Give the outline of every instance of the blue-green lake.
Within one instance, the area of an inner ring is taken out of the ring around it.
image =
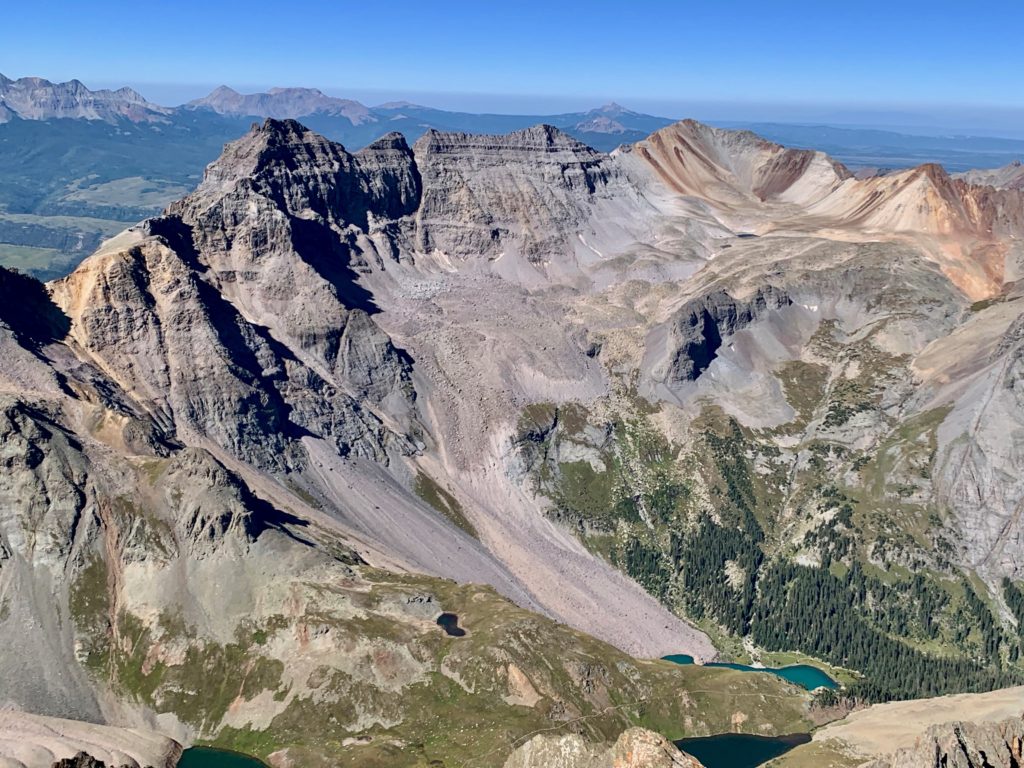
[[[265,764],[255,758],[239,753],[205,747],[192,747],[185,750],[176,768],[266,768]]]
[[[813,690],[822,687],[834,689],[838,687],[838,683],[817,667],[804,664],[791,665],[779,668],[757,667],[741,664],[718,662],[712,662],[705,666],[727,668],[743,671],[760,672],[766,672],[779,676],[808,690]],[[685,665],[694,663],[693,657],[685,654],[676,654],[663,657],[664,660]]]
[[[665,660],[684,665],[694,664],[694,657],[686,654],[673,654],[667,656],[661,657]]]
[[[775,737],[769,737],[744,734],[720,734],[715,736],[682,739],[674,742],[680,749],[696,758],[707,768],[753,768],[781,755],[799,745],[810,741],[809,734],[797,734]]]

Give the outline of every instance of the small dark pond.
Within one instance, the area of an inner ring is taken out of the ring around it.
[[[436,620],[437,625],[441,627],[447,635],[454,637],[463,637],[466,633],[464,629],[458,626],[458,617],[456,614],[444,612]]]
[[[674,654],[662,657],[665,660],[684,665],[690,665],[695,663],[693,655],[683,654]]]
[[[816,667],[804,664],[792,665],[779,668],[757,667],[741,664],[718,662],[713,662],[705,665],[711,667],[719,667],[752,672],[766,672],[779,676],[808,690],[813,690],[820,687],[837,688],[838,684],[824,672]],[[676,654],[663,657],[665,660],[684,665],[695,663],[693,657],[685,654]]]
[[[257,759],[240,753],[206,747],[191,747],[184,751],[176,768],[266,768],[264,763]]]
[[[798,745],[808,743],[811,739],[810,734],[794,734],[776,737],[769,737],[745,734],[720,734],[712,736],[682,739],[674,742],[680,749],[696,758],[707,768],[754,768],[789,751]]]

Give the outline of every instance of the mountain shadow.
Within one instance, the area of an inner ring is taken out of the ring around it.
[[[44,284],[34,278],[11,269],[0,266],[0,320],[11,328],[23,343],[36,348],[65,339],[70,331],[71,320],[52,300]]]

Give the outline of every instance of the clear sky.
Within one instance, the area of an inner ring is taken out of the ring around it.
[[[869,111],[897,123],[929,115],[949,123],[1024,124],[1023,1],[962,2],[903,0],[734,1],[520,0],[513,2],[474,1],[288,2],[217,0],[51,2],[5,2],[0,10],[0,71],[10,77],[37,75],[58,81],[78,77],[91,87],[131,84],[153,100],[171,105],[199,95],[221,82],[246,91],[277,85],[304,85],[369,102],[404,97],[436,106],[480,111],[549,112],[591,107],[609,100],[671,116],[718,110],[725,119],[772,119],[779,114],[851,116]]]

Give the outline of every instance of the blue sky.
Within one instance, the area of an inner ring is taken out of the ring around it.
[[[0,72],[13,77],[32,74],[62,80],[77,77],[93,87],[129,83],[157,102],[178,104],[223,82],[244,91],[278,85],[306,85],[369,102],[405,97],[440,107],[513,112],[548,112],[589,107],[613,99],[630,106],[672,116],[718,110],[720,119],[774,119],[775,114],[852,116],[869,112],[897,123],[921,118],[966,123],[1024,125],[1024,47],[1021,43],[1024,2],[971,3],[915,0],[787,2],[656,2],[524,0],[517,2],[285,2],[219,0],[133,3],[102,0],[79,3],[38,1],[7,3],[0,13]]]

